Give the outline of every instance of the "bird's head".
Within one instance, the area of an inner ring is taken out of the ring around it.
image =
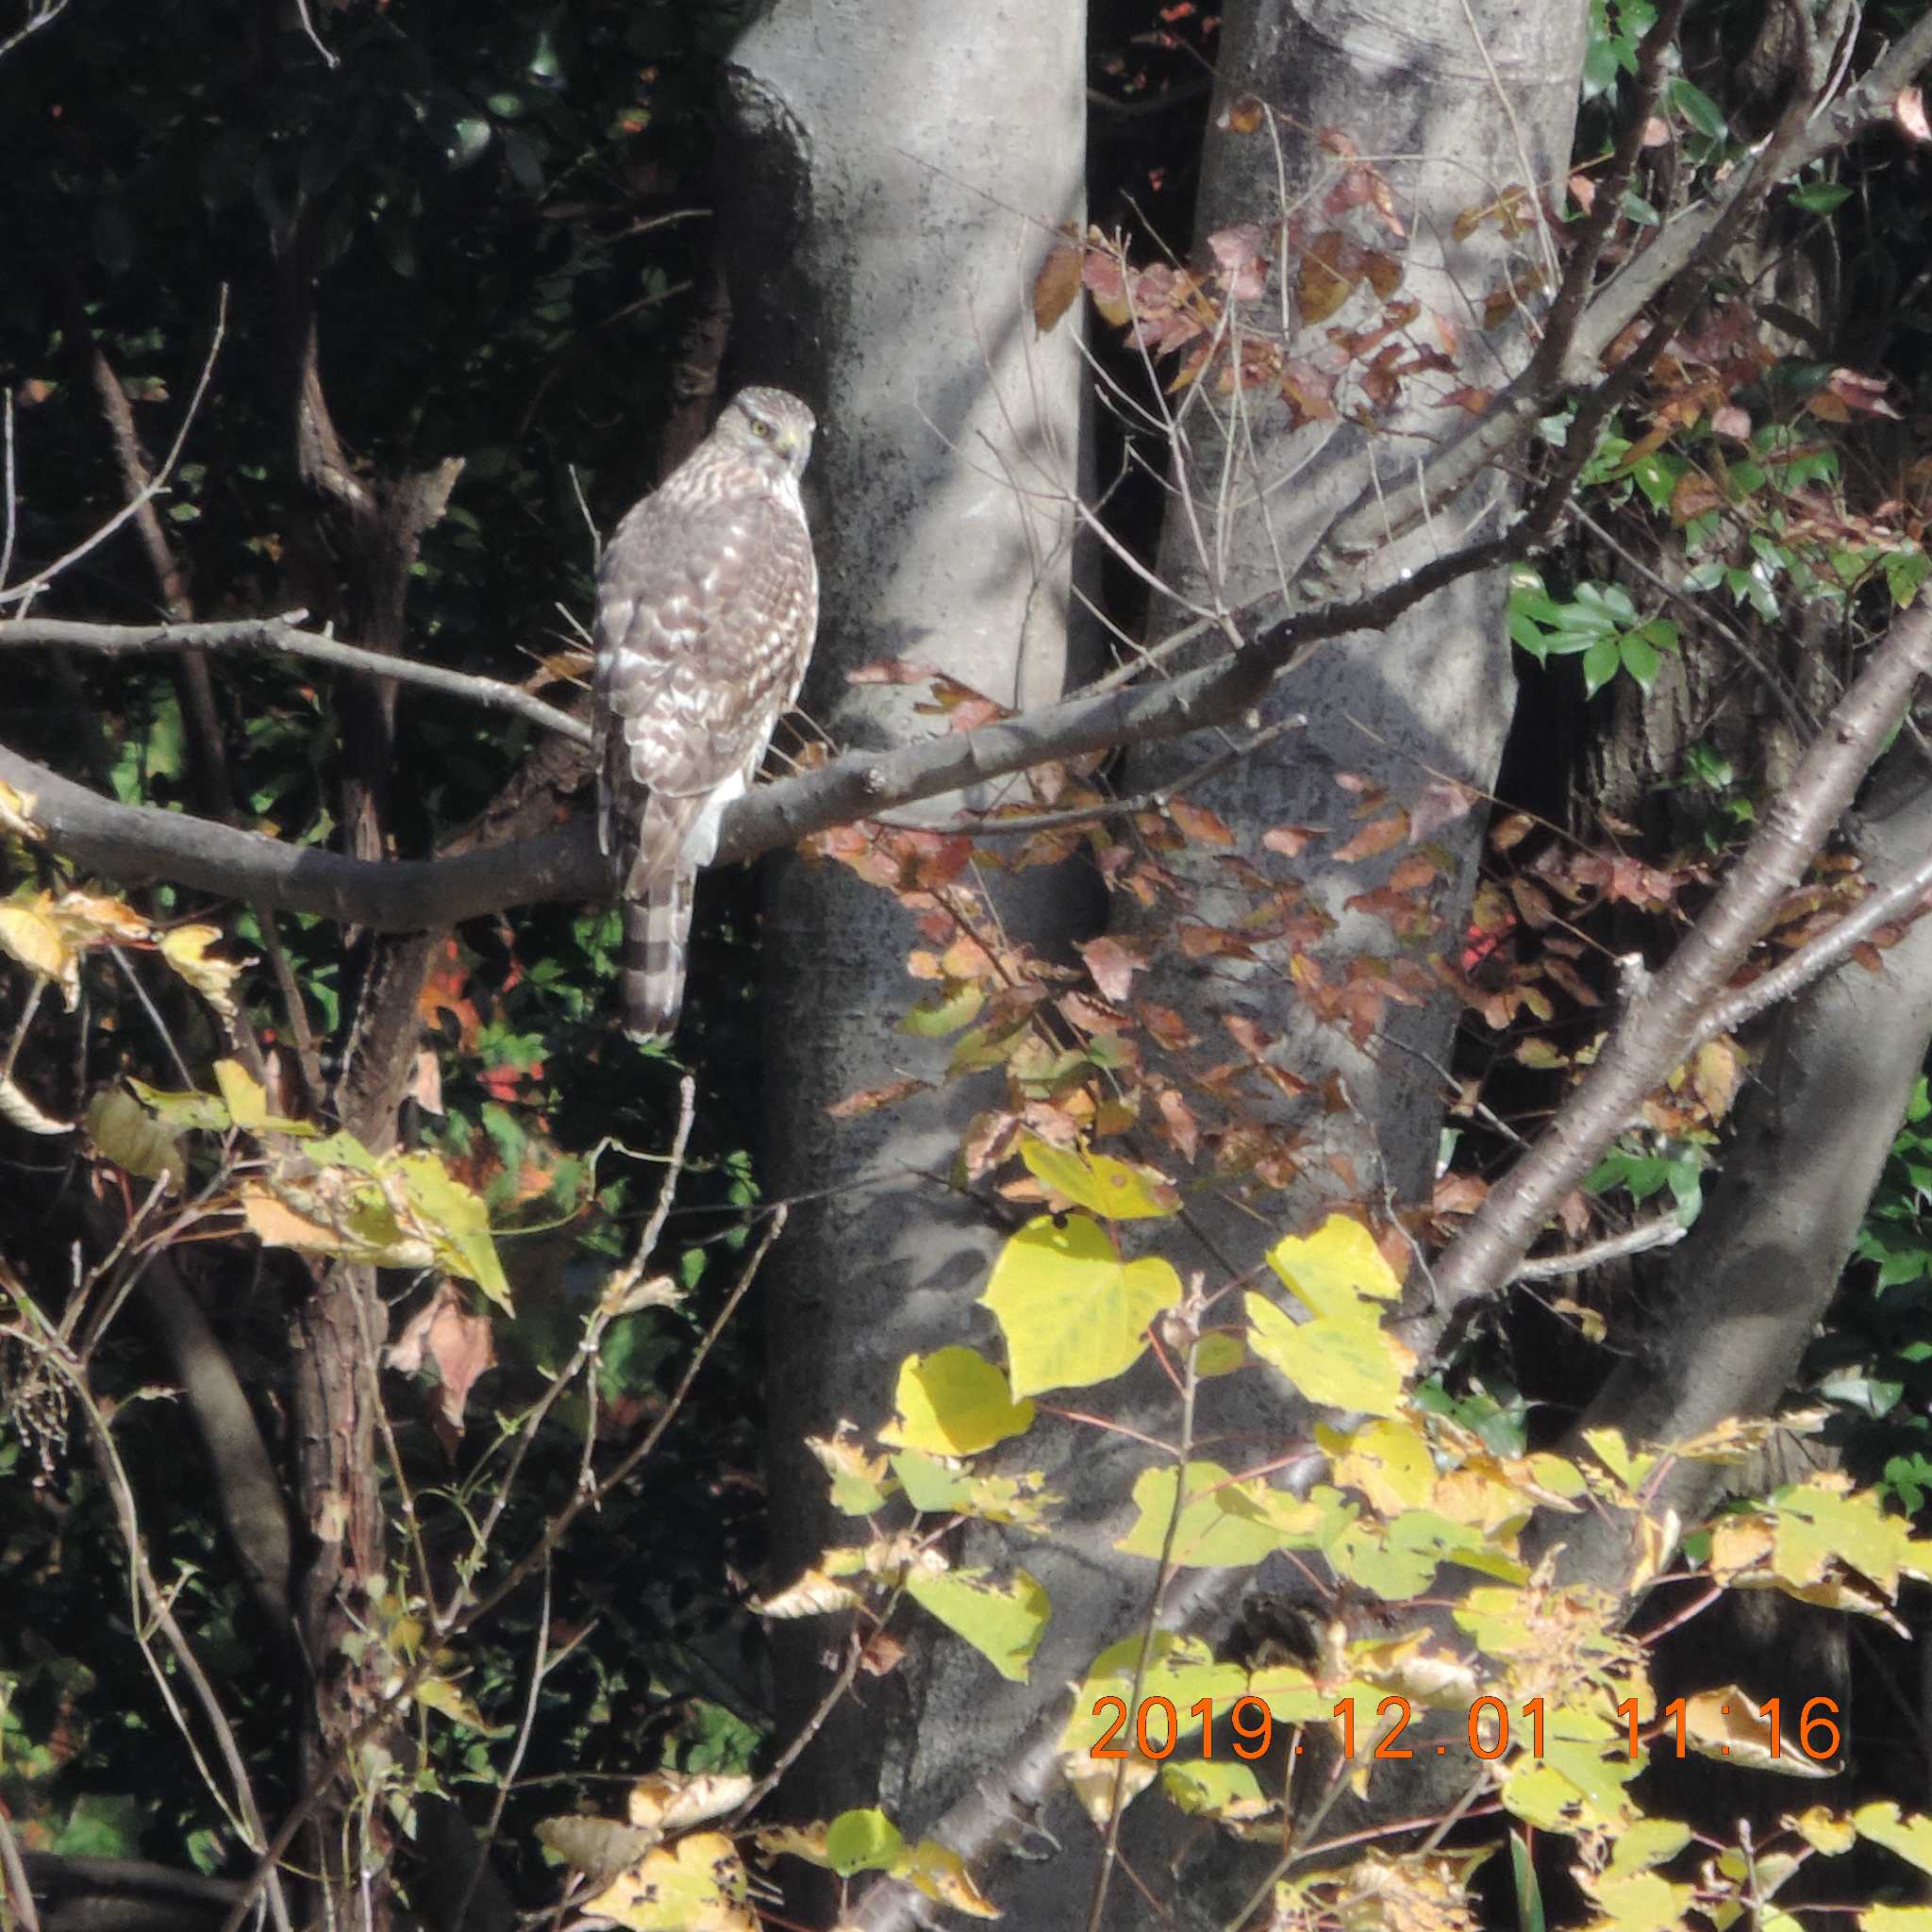
[[[816,423],[812,410],[800,399],[787,391],[756,385],[740,391],[726,407],[714,433],[737,445],[758,468],[786,472],[795,478],[802,475],[808,459]]]

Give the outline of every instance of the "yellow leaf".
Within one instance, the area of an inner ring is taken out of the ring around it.
[[[1881,1845],[1922,1871],[1932,1874],[1932,1820],[1919,1813],[1902,1817],[1897,1804],[1887,1801],[1864,1805],[1853,1812],[1851,1821],[1860,1837]]]
[[[1124,1262],[1105,1228],[1086,1215],[1074,1214],[1058,1225],[1049,1216],[1035,1219],[1007,1241],[979,1302],[992,1311],[1006,1339],[1012,1392],[1017,1397],[1058,1387],[1083,1387],[1111,1379],[1133,1365],[1144,1349],[1147,1326],[1158,1313],[1181,1300],[1182,1285],[1171,1263],[1156,1256]]]
[[[1181,1811],[1189,1815],[1212,1817],[1225,1824],[1249,1824],[1275,1813],[1276,1806],[1262,1790],[1253,1768],[1234,1757],[1164,1763],[1160,1776],[1165,1793]]]
[[[652,1851],[583,1905],[585,1914],[609,1919],[632,1932],[760,1932],[760,1920],[746,1903],[748,1882],[733,1840],[720,1833],[697,1833]]]
[[[1617,1430],[1596,1426],[1583,1431],[1584,1441],[1626,1491],[1634,1491],[1641,1486],[1655,1466],[1657,1458],[1652,1453],[1632,1451]]]
[[[213,1069],[217,1084],[235,1125],[250,1132],[258,1130],[268,1117],[265,1090],[237,1059],[224,1058],[216,1061]]]
[[[1190,1462],[1182,1478],[1171,1466],[1143,1470],[1134,1484],[1133,1498],[1139,1513],[1135,1524],[1114,1546],[1124,1553],[1158,1559],[1161,1555],[1173,1513],[1177,1481],[1185,1479],[1186,1491],[1173,1545],[1172,1559],[1182,1566],[1249,1568],[1281,1546],[1284,1539],[1266,1507],[1266,1486],[1258,1481],[1243,1484],[1212,1461]]]
[[[901,1854],[891,1868],[892,1875],[913,1885],[920,1892],[964,1915],[984,1920],[997,1919],[1003,1915],[978,1889],[959,1854],[936,1840],[924,1839]]]
[[[415,1702],[425,1708],[437,1710],[459,1724],[487,1736],[503,1734],[502,1728],[491,1726],[455,1682],[432,1673],[419,1680],[412,1694]]]
[[[1087,1208],[1104,1221],[1171,1217],[1178,1208],[1179,1195],[1172,1184],[1155,1171],[1077,1148],[1058,1148],[1030,1134],[1022,1134],[1019,1143],[1020,1158],[1035,1178],[1073,1206]]]
[[[1703,1756],[1751,1769],[1801,1778],[1819,1779],[1836,1775],[1833,1766],[1807,1755],[1789,1726],[1781,1726],[1774,1753],[1769,1722],[1759,1715],[1759,1707],[1734,1684],[1687,1698],[1681,1722],[1687,1745]]]
[[[862,1593],[815,1569],[807,1569],[791,1586],[771,1596],[751,1598],[749,1606],[755,1614],[775,1620],[794,1620],[804,1617],[855,1609],[864,1602]]]
[[[341,1234],[325,1222],[304,1215],[271,1191],[265,1183],[247,1180],[239,1191],[239,1200],[247,1226],[264,1245],[288,1247],[306,1252],[335,1254],[345,1252],[347,1245]]]
[[[869,1515],[884,1506],[891,1492],[885,1457],[869,1456],[843,1427],[832,1438],[806,1438],[806,1445],[830,1478],[833,1506],[847,1515]]]
[[[1599,1924],[1608,1932],[1678,1932],[1684,1922],[1683,1915],[1696,1900],[1695,1886],[1673,1883],[1653,1871],[1621,1876],[1605,1876],[1589,1883],[1593,1901],[1608,1917]]]
[[[770,1857],[792,1856],[820,1867],[830,1869],[825,1845],[827,1826],[823,1820],[805,1824],[774,1824],[758,1827],[753,1834],[753,1841],[760,1854]]]
[[[218,1097],[194,1091],[168,1091],[156,1089],[131,1076],[126,1083],[149,1112],[171,1129],[225,1132],[232,1123],[226,1108]]]
[[[1857,1829],[1852,1821],[1821,1806],[1814,1806],[1798,1814],[1786,1816],[1782,1822],[1786,1826],[1799,1834],[1819,1853],[1825,1856],[1839,1856],[1851,1849],[1857,1839]]]
[[[1276,1243],[1266,1258],[1280,1279],[1314,1314],[1341,1317],[1365,1313],[1365,1298],[1385,1301],[1399,1299],[1402,1288],[1366,1228],[1359,1222],[1333,1214],[1308,1238],[1287,1238]]]
[[[998,1583],[985,1571],[964,1570],[940,1574],[914,1573],[906,1579],[907,1593],[984,1656],[1003,1676],[1016,1682],[1026,1682],[1031,1659],[1051,1617],[1051,1603],[1043,1587],[1028,1573],[1021,1569],[1010,1583]]]
[[[1348,1433],[1319,1424],[1316,1440],[1331,1457],[1330,1478],[1340,1487],[1357,1489],[1382,1515],[1391,1516],[1429,1504],[1437,1481],[1434,1457],[1427,1440],[1406,1420],[1385,1419],[1368,1422]],[[1519,1511],[1526,1511],[1526,1504],[1519,1502]]]
[[[1415,1355],[1395,1338],[1364,1322],[1321,1316],[1298,1325],[1263,1295],[1249,1291],[1243,1299],[1250,1324],[1249,1344],[1253,1352],[1279,1371],[1312,1403],[1391,1417],[1400,1410],[1406,1380],[1415,1368]]]
[[[12,837],[38,841],[45,837],[42,828],[35,823],[33,817],[38,802],[35,795],[20,791],[0,780],[0,832]]]
[[[1031,1402],[1014,1402],[1001,1371],[974,1351],[955,1343],[925,1357],[910,1357],[901,1366],[895,1395],[896,1420],[878,1434],[882,1442],[950,1456],[973,1455],[1030,1427],[1035,1414]]]
[[[115,943],[143,943],[153,937],[153,927],[148,920],[117,898],[75,890],[63,892],[49,909],[70,943],[77,949]]]
[[[753,1790],[754,1779],[741,1774],[705,1773],[690,1774],[660,1770],[642,1776],[632,1788],[626,1798],[626,1813],[630,1824],[668,1838],[736,1809]]]
[[[224,937],[220,928],[210,924],[195,924],[174,928],[162,935],[158,948],[165,962],[207,1001],[222,1018],[231,1023],[239,1017],[233,988],[245,965],[253,961],[236,963],[208,956],[208,947]]]
[[[33,900],[0,904],[0,948],[37,975],[59,986],[67,1010],[74,1011],[78,1000],[78,958],[47,909],[51,901],[44,892]]]
[[[1608,1872],[1615,1876],[1628,1875],[1669,1861],[1689,1843],[1693,1834],[1690,1827],[1674,1821],[1648,1818],[1620,1836],[1612,1847]]]

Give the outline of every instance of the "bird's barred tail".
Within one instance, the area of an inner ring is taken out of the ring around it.
[[[624,938],[619,984],[625,1031],[638,1041],[661,1040],[674,1033],[683,996],[694,881],[688,874],[664,876],[641,898],[627,900],[623,907]]]

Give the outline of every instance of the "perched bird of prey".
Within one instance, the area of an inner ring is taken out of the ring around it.
[[[818,598],[817,569],[799,490],[816,423],[806,403],[781,389],[751,386],[734,396],[706,441],[616,527],[599,565],[593,726],[599,760],[599,834],[622,896],[625,938],[620,981],[625,1030],[638,1040],[663,1038],[674,1029],[682,998],[695,874],[714,856],[723,811],[753,782],[779,719],[796,699],[814,642]]]

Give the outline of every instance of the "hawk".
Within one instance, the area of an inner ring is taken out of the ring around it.
[[[625,1030],[636,1040],[662,1039],[674,1029],[681,1002],[695,875],[715,855],[722,815],[755,778],[778,720],[796,699],[812,649],[817,620],[818,575],[799,487],[816,425],[806,403],[783,390],[752,386],[735,395],[705,441],[619,524],[599,562],[592,724],[599,763],[599,836],[623,902],[624,936],[620,985]]]

